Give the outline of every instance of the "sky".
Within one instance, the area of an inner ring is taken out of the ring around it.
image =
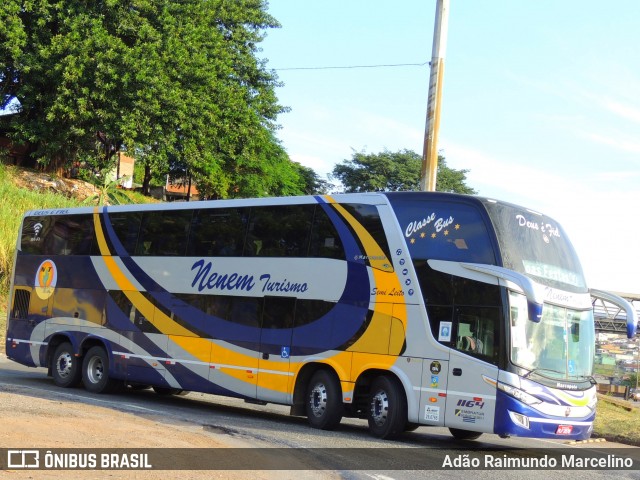
[[[590,288],[640,294],[640,27],[640,0],[621,0],[611,3],[593,0],[450,0],[448,30],[438,148],[451,168],[468,170],[467,183],[481,195],[518,204],[551,216],[563,226],[580,257]],[[278,136],[291,159],[312,168],[323,177],[337,164],[352,158],[354,152],[374,153],[410,149],[422,155],[436,7],[436,0],[270,0],[268,10],[283,26],[268,31],[259,56],[268,60],[267,67],[275,70],[283,85],[276,90],[280,103],[291,110],[280,116]],[[394,67],[371,67],[371,65],[418,64]],[[327,69],[322,67],[368,67]]]

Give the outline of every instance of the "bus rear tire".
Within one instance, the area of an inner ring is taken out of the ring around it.
[[[64,342],[57,346],[52,357],[52,374],[54,382],[58,387],[68,388],[78,386],[82,378],[81,367],[80,369],[81,358],[74,356],[73,349],[70,343]]]
[[[315,428],[325,430],[334,430],[340,424],[343,414],[343,405],[341,395],[341,388],[337,377],[333,374],[325,370],[318,370],[312,377],[308,385],[306,399],[306,412],[309,424]]]
[[[94,346],[89,349],[84,358],[82,370],[82,376],[85,389],[93,393],[107,393],[114,390],[117,386],[118,382],[109,378],[109,359],[107,353],[103,347],[99,346]]]
[[[395,378],[387,376],[379,376],[373,382],[370,389],[368,419],[370,433],[377,438],[388,439],[392,439],[400,435],[405,431],[407,424],[407,407],[402,386]]]
[[[479,438],[483,433],[478,432],[461,429],[453,428],[449,428],[450,432],[456,440],[475,440]]]

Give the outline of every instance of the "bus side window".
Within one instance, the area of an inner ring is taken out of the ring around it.
[[[229,311],[229,316],[228,320],[232,322],[251,327],[259,327],[262,314],[262,299],[258,297],[235,297],[231,297],[231,305]]]
[[[26,217],[23,222],[22,228],[21,249],[23,253],[36,255],[44,253],[46,241],[49,232],[52,228],[55,220],[51,215],[47,217]]]
[[[356,221],[362,225],[371,236],[388,259],[391,258],[389,246],[387,240],[387,236],[384,230],[377,207],[375,205],[361,204],[341,204],[342,207],[353,216]]]
[[[128,212],[126,213],[114,213],[109,215],[109,220],[118,240],[126,252],[130,255],[134,256],[139,233],[142,214],[139,212]]]
[[[278,297],[264,296],[264,305],[262,319],[262,328],[273,329],[292,328],[296,302],[296,298],[292,297]]]
[[[57,217],[56,224],[54,231],[64,231],[64,248],[54,254],[71,255],[89,255],[97,253],[97,246],[94,241],[95,236],[94,229],[94,224],[92,215],[70,215],[65,217],[61,216]]]
[[[168,211],[148,212],[144,214],[137,247],[135,253],[139,255],[160,256],[183,256],[185,253],[193,211],[189,210],[178,210],[176,211]]]
[[[202,209],[195,212],[192,220],[187,251],[187,256],[220,256],[229,257],[242,256],[242,252],[249,212],[249,208],[224,208],[220,209]]]
[[[482,358],[496,364],[498,360],[497,356],[498,352],[497,346],[499,330],[500,309],[496,307],[458,307],[456,319],[456,333],[455,348],[459,350]]]
[[[299,205],[295,206],[252,207],[247,237],[244,250],[244,256],[276,257],[306,257],[308,252],[310,232],[314,205]]]
[[[444,345],[451,346],[451,339],[452,341],[451,331],[447,332],[450,336],[440,336],[441,331],[440,329],[442,321],[451,324],[453,315],[453,308],[449,306],[435,306],[427,305],[427,311],[432,332],[435,339]],[[450,340],[442,340],[449,337]]]
[[[318,205],[316,208],[312,228],[311,243],[309,251],[309,257],[314,257],[329,258],[345,260],[345,252],[341,240],[335,227],[322,206]]]

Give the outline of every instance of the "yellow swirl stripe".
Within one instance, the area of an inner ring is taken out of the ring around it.
[[[384,363],[390,366],[396,361],[395,355],[399,354],[403,345],[407,322],[406,306],[403,301],[394,299],[393,303],[379,301],[375,302],[373,317],[367,329],[358,340],[348,349],[349,351],[382,354],[391,354]],[[392,260],[385,253],[373,237],[345,208],[338,204],[329,196],[324,196],[325,200],[332,205],[349,224],[360,240],[371,265],[376,289],[387,292],[396,291],[402,291],[402,285],[391,264]],[[402,324],[402,329],[393,328],[394,319],[398,319]]]

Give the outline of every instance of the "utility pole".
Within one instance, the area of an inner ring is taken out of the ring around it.
[[[449,0],[437,0],[437,4],[432,52],[432,57],[430,65],[430,76],[427,111],[420,183],[420,191],[435,191],[438,159],[437,143],[440,118],[442,88],[443,84],[444,64],[448,27]]]

